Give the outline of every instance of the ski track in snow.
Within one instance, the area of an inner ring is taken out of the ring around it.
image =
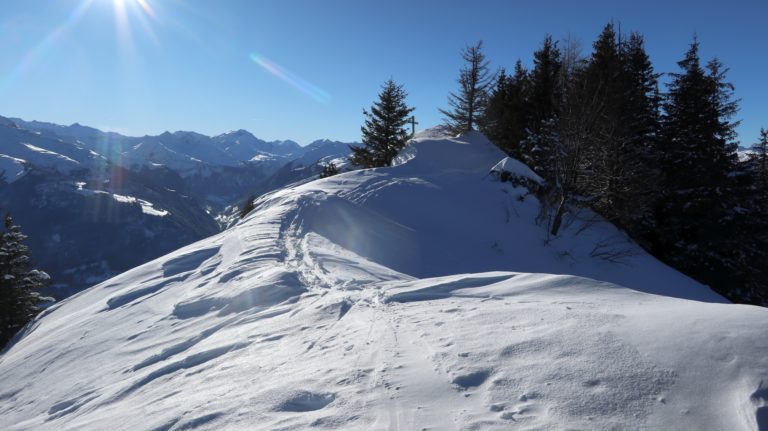
[[[726,304],[711,291],[641,254],[632,264],[613,266],[585,258],[591,248],[566,234],[545,247],[543,232],[534,224],[536,199],[517,202],[505,196],[523,192],[483,179],[483,172],[502,158],[477,135],[462,140],[423,140],[411,149],[403,164],[389,169],[354,172],[272,193],[257,200],[255,211],[231,229],[125,273],[53,307],[26,329],[24,334],[0,359],[0,428],[11,430],[46,429],[66,430],[307,429],[438,430],[565,429],[768,429],[768,313],[762,308]],[[420,157],[436,157],[435,146],[457,164],[445,173],[421,167]],[[420,217],[431,207],[443,218],[426,227]],[[589,238],[617,235],[598,226],[584,234]],[[459,199],[471,200],[450,212],[442,211]],[[610,284],[632,279],[634,290]],[[508,236],[502,245],[491,240],[503,234]],[[393,201],[415,208],[396,209]],[[566,249],[571,260],[557,258]]]

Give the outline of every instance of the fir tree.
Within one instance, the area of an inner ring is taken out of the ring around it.
[[[768,216],[768,155],[768,131],[761,129],[759,141],[751,147],[748,158],[739,164],[739,174],[735,177],[741,181],[738,188],[730,194],[734,217],[737,232],[724,247],[735,251],[734,261],[730,267],[734,276],[733,287],[728,296],[735,300],[768,307]]]
[[[491,141],[508,154],[521,161],[525,161],[526,156],[520,143],[527,137],[528,102],[529,80],[528,72],[523,66],[519,59],[515,66],[514,76],[507,76],[504,70],[500,71],[495,87],[491,94],[483,117],[481,130]]]
[[[699,45],[695,38],[684,58],[678,64],[682,72],[673,74],[664,103],[664,115],[662,121],[661,165],[663,173],[663,189],[656,215],[657,225],[654,252],[670,263],[716,288],[728,285],[728,275],[722,263],[729,259],[722,254],[729,252],[722,247],[733,234],[733,217],[728,201],[736,165],[735,127],[739,123],[731,121],[737,110],[737,100],[733,99],[733,86],[725,81],[726,71],[718,60],[709,61],[706,71],[701,65],[698,53]]]
[[[255,202],[255,196],[251,195],[246,200],[242,205],[239,214],[239,218],[242,219],[248,215],[255,207],[254,200]]]
[[[592,208],[612,222],[638,235],[647,229],[654,202],[653,193],[657,185],[658,171],[656,167],[658,157],[655,142],[659,125],[656,83],[657,76],[644,49],[642,36],[633,33],[627,42],[614,29],[612,24],[607,24],[595,43],[593,53],[583,73],[579,78],[584,80],[581,97],[594,101],[590,107],[594,120],[587,131],[587,158],[586,175],[580,192],[589,197]]]
[[[7,215],[5,219],[5,231],[0,237],[0,349],[25,325],[34,318],[40,310],[39,305],[43,302],[52,300],[40,296],[39,290],[47,286],[50,278],[45,272],[32,268],[28,247],[23,242],[27,238],[21,231],[20,227],[14,224],[11,216]]]
[[[760,190],[764,193],[768,193],[768,130],[761,128],[759,140],[750,148],[750,152],[748,158],[754,172],[756,188]],[[764,198],[768,198],[767,194]]]
[[[528,103],[528,117],[526,123],[526,139],[521,143],[522,151],[526,156],[523,161],[540,175],[550,182],[554,179],[554,173],[555,157],[558,152],[554,142],[548,138],[552,136],[553,126],[558,120],[561,90],[560,79],[562,62],[560,51],[550,35],[546,35],[540,49],[534,52],[534,66],[530,74],[530,89]]]
[[[338,168],[336,167],[335,163],[331,162],[329,162],[323,166],[323,168],[319,176],[321,178],[325,178],[333,176],[338,174],[339,172]]]
[[[557,108],[559,99],[558,90],[558,78],[562,64],[561,59],[561,53],[557,45],[550,35],[547,35],[542,43],[541,48],[534,52],[534,67],[531,72],[530,77],[531,82],[530,115],[531,116],[530,123],[534,128],[539,124],[550,119],[552,116],[557,114]]]
[[[378,101],[374,103],[370,111],[364,110],[365,122],[361,129],[363,147],[350,147],[352,152],[351,161],[355,165],[366,168],[390,166],[394,158],[405,145],[410,137],[410,133],[405,127],[410,120],[410,116],[414,109],[406,104],[407,92],[390,78],[382,87]]]
[[[449,110],[439,109],[445,117],[445,124],[452,133],[458,134],[474,130],[478,125],[478,121],[482,119],[487,106],[489,93],[495,78],[489,69],[489,64],[482,51],[482,40],[473,46],[469,46],[462,50],[461,55],[466,64],[461,70],[458,80],[459,86],[459,94],[451,92],[448,99]]]
[[[618,120],[625,130],[626,160],[631,168],[626,170],[623,177],[627,185],[627,192],[621,199],[621,207],[620,216],[617,222],[639,240],[654,229],[653,213],[657,200],[656,194],[660,187],[661,173],[659,166],[660,105],[661,101],[658,89],[659,74],[655,72],[650,59],[645,50],[643,37],[637,33],[632,33],[629,38],[622,46],[624,85],[623,91],[624,101],[624,109]]]

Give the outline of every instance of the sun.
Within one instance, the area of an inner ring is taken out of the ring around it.
[[[119,9],[123,9],[130,4],[130,5],[139,6],[148,16],[154,17],[154,11],[151,6],[148,0],[112,0],[115,7]]]

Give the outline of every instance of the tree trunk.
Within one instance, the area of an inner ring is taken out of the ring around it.
[[[553,220],[552,226],[550,232],[553,237],[557,235],[562,224],[562,218],[563,218],[566,206],[566,198],[565,193],[561,192],[561,196],[559,204]]]

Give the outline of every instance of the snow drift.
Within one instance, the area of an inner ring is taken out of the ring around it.
[[[277,191],[259,199],[252,214],[229,230],[124,273],[52,307],[26,329],[0,359],[0,427],[4,429],[291,429],[768,429],[768,310],[757,307],[730,304],[707,288],[651,258],[609,224],[571,221],[555,239],[535,222],[540,203],[526,189],[495,180],[489,172],[504,156],[478,133],[450,139],[430,133],[409,143],[394,167],[351,172]],[[506,161],[516,175],[528,175],[518,162]]]

